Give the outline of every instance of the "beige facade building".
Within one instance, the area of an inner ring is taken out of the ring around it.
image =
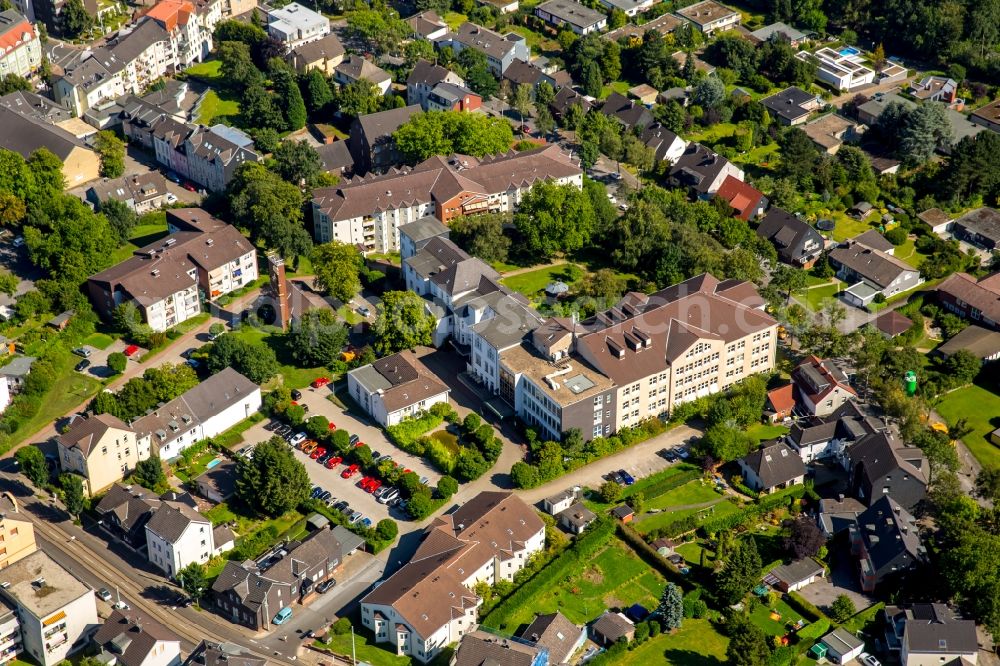
[[[58,449],[60,464],[63,471],[77,473],[83,477],[85,490],[91,497],[123,479],[139,462],[149,457],[149,439],[140,441],[135,430],[119,419],[109,414],[99,414],[75,420],[68,430],[55,438]]]
[[[0,570],[31,554],[37,550],[34,534],[33,525],[22,515],[16,498],[10,492],[3,492],[0,496]]]

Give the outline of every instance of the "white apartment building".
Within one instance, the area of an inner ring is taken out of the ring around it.
[[[242,288],[258,278],[258,271],[255,247],[236,228],[212,217],[202,209],[176,209],[168,212],[168,226],[174,231],[167,237],[139,250],[130,259],[88,278],[88,289],[91,299],[99,313],[109,319],[117,306],[126,302],[134,303],[142,315],[144,321],[155,330],[164,331],[198,314],[201,310],[201,303]]]
[[[510,492],[482,492],[450,515],[438,517],[432,524],[424,541],[407,564],[362,599],[362,623],[374,632],[378,643],[390,642],[399,655],[407,655],[423,663],[430,661],[446,646],[456,642],[478,626],[478,608],[482,602],[472,589],[479,582],[494,584],[502,580],[511,581],[515,573],[523,568],[530,557],[544,548],[545,534],[544,523],[531,507]]]
[[[328,18],[296,2],[293,2],[280,8],[266,10],[267,31],[269,35],[282,42],[288,51],[310,42],[318,40],[330,33],[330,22]]]
[[[352,179],[334,187],[319,188],[314,191],[312,204],[317,242],[337,241],[364,246],[368,251],[380,252],[399,251],[399,227],[430,215],[445,223],[455,217],[483,212],[509,212],[517,206],[523,195],[538,181],[548,181],[582,187],[582,169],[556,145],[549,146],[518,153],[509,153],[478,159],[466,156],[433,157],[404,172],[393,172],[381,176]]]
[[[741,22],[741,17],[739,13],[713,0],[704,0],[678,10],[674,13],[689,22],[705,35],[710,35],[716,32],[733,29],[739,26]]]
[[[16,611],[22,650],[41,666],[54,666],[86,646],[99,626],[95,596],[92,590],[49,557],[44,551],[37,551],[0,571],[0,597]],[[14,644],[12,621],[7,617],[0,619],[0,635],[8,638],[5,649],[11,649]]]
[[[430,373],[412,351],[394,354],[350,371],[347,377],[349,394],[372,418],[375,422],[384,427],[397,424],[404,419],[426,411],[435,404],[448,402],[450,389]]]
[[[216,26],[223,18],[224,8],[223,0],[195,3],[190,0],[161,0],[146,13],[145,17],[155,21],[168,32],[176,54],[178,66],[184,68],[194,63],[203,61],[213,49],[213,32]]]
[[[0,76],[15,75],[28,78],[40,67],[42,55],[40,41],[34,26],[22,15],[12,9],[0,13]]]
[[[182,569],[192,563],[205,564],[215,553],[215,546],[211,521],[183,502],[163,502],[155,511],[145,526],[148,558],[151,563],[172,578]]]
[[[17,610],[15,606],[0,596],[0,666],[12,662],[23,651],[20,629],[20,623],[17,617]]]

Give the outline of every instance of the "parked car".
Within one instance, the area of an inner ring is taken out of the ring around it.
[[[332,498],[333,497],[331,492],[329,491],[325,491],[317,498],[321,501],[325,502]]]
[[[354,511],[347,520],[351,524],[356,524],[363,518],[363,514],[358,511]]]
[[[292,437],[289,441],[293,446],[297,446],[303,442],[306,439],[307,435],[305,432],[299,432]]]
[[[317,462],[322,465],[325,465],[328,460],[333,457],[332,451],[325,451],[323,455],[317,458]]]
[[[91,363],[89,360],[84,359],[79,362],[75,367],[76,372],[81,372],[85,370],[90,367]]]
[[[93,352],[91,350],[85,347],[78,347],[73,350],[73,353],[80,356],[84,358],[89,358]]]
[[[131,357],[139,351],[139,347],[136,345],[128,345],[124,351],[124,355],[127,357]]]
[[[264,429],[269,432],[275,432],[279,428],[281,424],[277,420],[273,420],[264,426]]]
[[[301,399],[302,397],[302,393],[301,391],[297,389],[293,389],[290,393],[291,399],[297,401]]]
[[[359,465],[356,464],[352,464],[344,470],[341,474],[342,478],[346,479],[350,478],[359,471]]]
[[[310,499],[316,499],[324,492],[322,488],[318,486],[314,486],[310,494]]]
[[[12,241],[12,245],[16,248],[19,248],[25,245],[25,240],[23,236],[18,236]]]
[[[317,460],[326,454],[326,449],[322,447],[318,446],[310,453],[310,459]]]
[[[330,589],[336,585],[336,580],[331,578],[324,581],[319,584],[316,589],[317,593],[323,594]]]
[[[400,496],[399,490],[395,488],[390,488],[377,497],[377,501],[387,505]]]
[[[275,616],[271,622],[276,625],[280,625],[286,622],[292,615],[292,609],[286,606],[279,611]]]
[[[167,178],[173,182],[179,184],[181,183],[181,179],[179,175],[172,171],[167,172]]]
[[[169,204],[173,204],[177,202],[178,200],[177,196],[172,193],[168,192],[165,197],[166,203]]]
[[[429,485],[429,478],[425,476],[423,476],[419,478],[420,483],[421,483],[425,485]]]
[[[110,602],[112,598],[111,592],[106,588],[102,588],[97,592],[97,596],[102,600],[106,602]]]
[[[373,479],[366,488],[366,491],[371,494],[378,490],[382,485],[382,481],[377,479]]]
[[[628,473],[624,470],[618,470],[618,474],[622,479],[625,485],[630,486],[635,483],[635,479]]]
[[[866,666],[881,666],[880,661],[876,659],[873,655],[866,653],[862,653],[859,657],[859,661]]]
[[[390,455],[386,455],[376,458],[375,458],[373,454],[373,459],[375,460],[376,464],[379,464],[386,461],[392,461],[392,456]]]
[[[361,524],[368,528],[371,528],[373,523],[371,519],[367,517],[366,517],[361,520]]]
[[[332,509],[338,511],[342,511],[349,506],[349,502],[341,500],[333,505]]]
[[[343,462],[343,457],[335,455],[329,458],[325,464],[328,469],[332,469],[334,468]]]
[[[624,480],[618,472],[611,472],[605,477],[609,480],[619,484],[620,485],[624,485]]]
[[[321,388],[329,384],[329,378],[325,377],[320,377],[316,379],[311,383],[312,388]]]
[[[360,440],[359,436],[356,434],[351,434],[349,440],[350,445],[354,446],[358,444]]]
[[[371,309],[366,306],[360,306],[357,308],[357,312],[366,318],[371,316]]]
[[[301,448],[302,452],[309,456],[318,448],[318,444],[311,440],[309,440],[303,444]]]
[[[126,611],[130,611],[131,607],[124,601],[119,601],[112,605],[112,607],[118,610]]]

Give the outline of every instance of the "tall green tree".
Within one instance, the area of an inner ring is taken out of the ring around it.
[[[154,455],[149,458],[138,462],[133,473],[133,479],[140,485],[148,489],[166,491],[167,480],[161,459]]]
[[[125,144],[115,133],[109,130],[104,130],[97,133],[94,146],[100,160],[100,171],[102,176],[109,178],[116,178],[121,176],[125,169]]]
[[[361,290],[360,272],[364,265],[364,259],[355,246],[337,241],[333,241],[313,248],[311,257],[315,273],[314,286],[329,295],[345,303],[349,302]]]
[[[272,72],[272,84],[285,119],[285,129],[292,131],[296,131],[304,127],[307,119],[307,112],[303,98],[293,72],[282,67],[276,71]]]
[[[382,95],[380,90],[376,85],[365,79],[361,79],[342,86],[336,96],[336,103],[340,112],[348,116],[355,117],[372,113],[379,111],[382,103]]]
[[[269,440],[256,446],[252,460],[242,456],[237,462],[236,481],[236,495],[246,506],[261,514],[274,517],[283,515],[300,504],[308,497],[311,485],[309,478],[303,463],[296,458],[293,452],[281,438],[273,437]]]
[[[333,311],[326,308],[313,308],[305,311],[299,319],[295,322],[287,335],[293,358],[305,367],[333,366],[348,340],[348,331],[342,322],[338,321]]]
[[[83,36],[93,25],[93,19],[84,7],[82,0],[66,0],[62,7],[61,14],[63,33],[66,37],[73,39]]]
[[[25,475],[36,487],[42,487],[49,481],[49,469],[44,455],[38,447],[32,446],[25,446],[17,451],[14,457],[19,465],[21,473]]]
[[[558,185],[546,182],[537,183],[523,198],[520,207],[514,217],[514,225],[523,240],[523,253],[541,260],[551,259],[555,254],[575,252],[585,246],[594,230],[596,219],[591,202],[584,192],[571,185]]]
[[[305,187],[310,187],[314,185],[322,170],[322,161],[317,151],[305,141],[296,141],[288,139],[282,141],[272,155],[273,161],[273,169],[281,178],[290,183]]]
[[[208,355],[207,363],[209,371],[214,374],[227,367],[231,367],[244,375],[254,383],[262,384],[277,374],[278,370],[277,360],[274,352],[268,345],[262,342],[248,341],[234,335],[224,335],[213,343]]]
[[[761,559],[754,540],[749,538],[739,540],[736,547],[720,571],[716,574],[716,588],[721,602],[728,606],[737,603],[742,600],[759,579],[762,566]]]
[[[311,238],[303,225],[302,208],[303,196],[298,187],[283,180],[259,163],[249,162],[239,167],[229,187],[229,199],[231,212],[236,220],[249,231],[253,240],[278,251],[286,258],[306,254],[311,250],[312,244]]]
[[[309,114],[318,114],[334,101],[334,96],[326,77],[318,68],[313,68],[306,73],[301,82],[302,92]]]
[[[447,155],[455,152],[479,157],[508,151],[513,141],[513,134],[509,123],[506,119],[455,111],[433,111],[416,115],[394,132],[393,137],[397,148],[409,162],[416,163],[435,155]]]
[[[60,486],[63,493],[63,501],[68,512],[74,516],[79,516],[85,508],[85,494],[82,479],[79,475],[71,473],[64,473],[59,478]]]
[[[208,587],[208,579],[206,567],[202,564],[197,562],[192,562],[177,572],[176,577],[182,588],[188,596],[197,602],[203,597]]]
[[[248,87],[252,85],[260,86],[263,81],[263,75],[254,63],[251,54],[250,45],[239,41],[223,41],[217,45],[216,55],[221,62],[220,69],[223,79],[231,85],[237,87]]]
[[[511,240],[504,232],[504,225],[508,220],[507,216],[500,214],[482,214],[471,216],[465,216],[453,219],[449,223],[451,233],[450,238],[471,255],[479,258],[487,262],[502,262],[506,261],[511,244]]]
[[[420,345],[432,345],[432,337],[436,324],[435,319],[426,309],[424,300],[413,291],[389,291],[384,294],[374,326],[375,343],[374,348],[381,357]]]
[[[100,204],[100,213],[107,219],[119,241],[119,245],[124,244],[130,237],[133,230],[138,223],[139,218],[132,207],[121,201],[114,199],[108,199]]]
[[[681,591],[679,587],[673,583],[668,582],[664,588],[659,604],[654,614],[660,621],[664,630],[669,631],[680,628],[683,621],[683,599]]]
[[[771,653],[764,632],[745,616],[740,615],[731,617],[727,628],[730,638],[726,654],[728,663],[734,666],[765,666],[768,662]]]

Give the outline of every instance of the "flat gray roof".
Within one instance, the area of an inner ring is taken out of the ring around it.
[[[63,608],[67,605],[92,591],[79,580],[58,564],[43,551],[39,550],[0,571],[0,584],[4,584],[2,592],[20,606],[41,619]]]

